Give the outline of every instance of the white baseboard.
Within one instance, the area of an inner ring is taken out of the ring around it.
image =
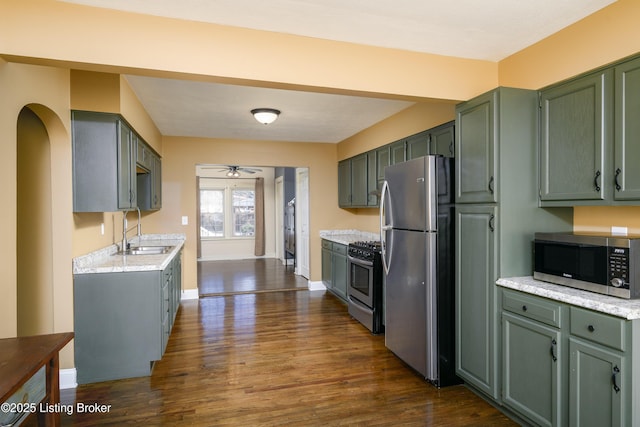
[[[77,375],[75,367],[70,369],[59,369],[59,379],[60,389],[71,389],[77,387]]]
[[[324,285],[322,281],[308,281],[308,287],[310,291],[321,290],[326,290],[326,286]]]
[[[188,289],[182,291],[181,300],[190,300],[199,299],[198,289]]]

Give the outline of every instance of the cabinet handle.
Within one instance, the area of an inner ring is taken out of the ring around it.
[[[491,176],[488,185],[488,189],[493,196],[494,193],[494,178],[495,177]]]
[[[599,184],[599,179],[601,175],[601,172],[598,170],[595,175],[594,182],[595,190],[598,192],[600,192],[601,188]]]
[[[526,312],[528,309],[526,305],[523,305],[522,308],[522,310]]]
[[[619,168],[616,169],[614,180],[616,190],[619,191],[621,190],[621,186],[619,183],[618,178],[621,173],[621,169]]]
[[[491,232],[494,232],[495,230],[494,219],[495,221],[495,215],[492,214],[489,219],[489,228]]]
[[[615,365],[613,369],[612,378],[613,388],[616,393],[619,393],[620,389],[620,388],[617,383],[617,377],[620,372],[619,368],[616,366]]]
[[[557,360],[556,353],[556,349],[557,341],[554,339],[552,339],[551,344],[550,352],[553,362],[556,362]]]
[[[454,141],[452,141],[454,140],[450,141],[449,150],[451,156],[454,156]]]
[[[588,325],[587,330],[588,328],[589,332],[594,332],[595,330],[594,326],[592,325]]]

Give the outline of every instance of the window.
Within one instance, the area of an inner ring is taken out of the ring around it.
[[[253,237],[255,233],[255,189],[243,188],[200,188],[200,237],[205,238],[232,238]]]
[[[255,232],[255,194],[253,190],[232,190],[233,210],[233,236],[254,236]]]
[[[224,237],[224,196],[225,190],[221,189],[208,189],[200,191],[200,233],[201,237]]]

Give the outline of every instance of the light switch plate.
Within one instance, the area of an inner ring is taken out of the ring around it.
[[[182,225],[188,225],[188,216],[182,216]]]

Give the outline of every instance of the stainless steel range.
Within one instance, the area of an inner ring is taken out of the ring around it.
[[[348,284],[347,288],[348,300],[348,310],[351,316],[358,320],[374,334],[384,333],[383,318],[383,270],[381,256],[381,245],[379,241],[360,241],[351,243],[348,247]]]

